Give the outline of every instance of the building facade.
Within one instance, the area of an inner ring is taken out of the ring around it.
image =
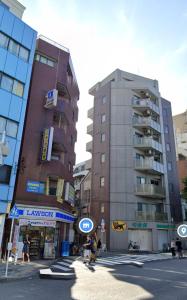
[[[73,241],[73,227],[74,217],[72,210],[74,203],[73,170],[75,159],[74,145],[77,137],[76,124],[78,117],[78,109],[77,102],[79,98],[79,91],[72,63],[70,54],[68,49],[44,37],[39,37],[37,40],[36,50],[31,82],[28,107],[19,166],[19,171],[14,199],[20,213],[19,219],[16,225],[19,226],[19,233],[16,233],[20,246],[26,233],[28,233],[31,240],[30,253],[32,257],[38,258],[42,257],[47,258],[61,255],[62,241]]]
[[[128,249],[130,242],[135,243],[140,250],[163,250],[170,241],[175,231],[175,223],[181,222],[181,207],[178,180],[176,168],[176,156],[170,102],[161,98],[157,81],[125,72],[118,69],[90,89],[89,93],[94,96],[94,107],[87,113],[94,123],[87,128],[87,132],[93,136],[93,140],[86,144],[86,148],[92,155],[91,215],[95,222],[104,244],[111,249]]]
[[[12,7],[8,6],[12,1],[4,1],[0,1],[0,127],[1,153],[6,158],[1,162],[0,171],[0,250],[1,248],[5,217],[9,211],[13,196],[21,142],[26,109],[27,105],[28,92],[33,61],[36,39],[36,32],[19,18],[23,12],[23,6],[16,0],[17,14]]]

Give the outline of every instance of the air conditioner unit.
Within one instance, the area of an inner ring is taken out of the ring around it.
[[[146,110],[146,114],[149,115],[151,115],[151,111],[150,110]]]

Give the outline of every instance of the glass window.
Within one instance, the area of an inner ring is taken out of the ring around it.
[[[49,195],[56,195],[57,187],[57,180],[53,179],[50,178],[49,181]]]
[[[8,50],[14,54],[18,56],[19,50],[19,44],[17,43],[12,40],[11,41],[10,39],[9,44]]]
[[[8,120],[7,121],[6,130],[6,134],[9,136],[16,138],[18,129],[18,124],[15,122]]]
[[[36,53],[35,58],[36,61],[40,61],[40,56],[41,55],[37,54]]]
[[[102,103],[105,104],[106,102],[106,96],[103,96],[102,99]]]
[[[144,177],[137,176],[137,184],[145,184],[146,182],[146,178]]]
[[[1,84],[1,88],[2,88],[10,92],[12,92],[13,83],[13,79],[5,75],[2,75]]]
[[[166,149],[169,153],[171,151],[170,146],[170,144],[168,142],[166,145]]]
[[[104,204],[102,202],[101,207],[101,213],[104,213]]]
[[[71,163],[69,161],[68,165],[68,169],[70,173],[71,171]]]
[[[5,131],[6,123],[6,119],[2,117],[0,117],[0,133],[4,133],[2,132]]]
[[[9,184],[11,173],[11,168],[13,167],[6,165],[2,165],[4,166],[0,166],[0,183],[7,184]]]
[[[23,84],[16,80],[14,80],[13,91],[14,94],[20,97],[24,96],[23,95]]]
[[[168,171],[171,171],[172,169],[172,163],[170,162],[168,162]]]
[[[46,64],[47,64],[47,58],[46,58],[42,56],[40,56],[40,62]]]
[[[19,57],[24,60],[27,61],[28,61],[29,55],[29,51],[25,48],[21,46],[20,45]]]
[[[107,115],[103,114],[101,116],[101,123],[104,123],[106,120],[106,116]]]
[[[5,35],[2,33],[0,33],[0,46],[7,49],[8,45],[9,38]]]
[[[141,203],[137,203],[138,207],[138,211],[143,211],[143,204]]]
[[[48,65],[52,67],[54,67],[54,62],[53,61],[48,59],[47,62]]]
[[[105,161],[105,153],[102,153],[101,156],[101,163],[104,163]]]
[[[101,142],[104,142],[106,137],[104,132],[103,134],[102,132],[101,137]]]
[[[104,187],[105,182],[105,178],[104,177],[100,177],[100,187]]]
[[[166,124],[164,128],[164,132],[168,134],[169,132],[169,128]]]

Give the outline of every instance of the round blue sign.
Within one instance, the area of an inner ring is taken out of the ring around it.
[[[79,230],[84,233],[89,233],[93,230],[94,226],[94,225],[93,221],[89,218],[84,218],[80,220],[79,223]]]
[[[187,237],[187,225],[185,224],[180,225],[177,229],[177,232],[179,236],[183,238]]]

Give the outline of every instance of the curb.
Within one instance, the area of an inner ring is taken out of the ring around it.
[[[39,276],[41,279],[45,279],[62,280],[67,280],[76,279],[76,274],[74,273],[64,273],[56,272],[52,272],[51,269],[41,269],[43,270],[39,270]]]

